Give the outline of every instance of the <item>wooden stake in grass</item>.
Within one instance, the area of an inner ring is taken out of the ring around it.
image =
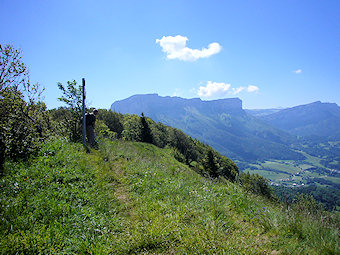
[[[82,106],[82,115],[83,119],[82,117],[83,122],[82,120],[83,130],[83,145],[86,146],[86,127],[85,110],[85,97],[86,99],[85,92],[85,78],[82,78],[82,91],[83,95]]]

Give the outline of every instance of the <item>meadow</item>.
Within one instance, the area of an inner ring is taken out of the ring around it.
[[[213,179],[203,177],[187,166],[179,162],[172,156],[169,148],[162,149],[150,144],[117,140],[113,141],[103,140],[99,145],[99,149],[86,152],[82,145],[68,142],[64,139],[55,139],[46,143],[37,155],[24,162],[6,162],[0,188],[1,196],[0,250],[2,254],[250,254],[339,254],[339,215],[322,211],[314,201],[303,198],[298,203],[288,206],[248,192],[236,183],[230,182],[223,178]]]

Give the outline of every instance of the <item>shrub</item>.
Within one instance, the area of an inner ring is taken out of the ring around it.
[[[2,169],[2,165],[6,158],[16,160],[26,158],[32,153],[36,151],[47,136],[49,125],[49,120],[46,111],[46,107],[44,103],[39,101],[41,92],[39,84],[30,84],[29,75],[27,68],[21,59],[21,51],[16,49],[9,45],[0,45],[0,117],[0,169]]]
[[[262,195],[268,198],[273,198],[273,192],[268,183],[267,179],[257,174],[241,173],[239,174],[240,182],[243,188],[256,194]]]

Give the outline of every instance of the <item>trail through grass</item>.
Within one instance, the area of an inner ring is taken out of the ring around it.
[[[39,157],[26,164],[6,163],[6,175],[1,180],[1,234],[0,249],[3,254],[36,254],[40,253],[71,254],[334,254],[339,253],[338,240],[338,225],[335,216],[298,214],[293,210],[247,193],[239,186],[222,179],[216,181],[204,178],[186,166],[176,161],[167,149],[160,149],[148,144],[118,141],[101,143],[99,150],[86,154],[81,145],[72,145],[61,140],[48,143],[40,153]]]

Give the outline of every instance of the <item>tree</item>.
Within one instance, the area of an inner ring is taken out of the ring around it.
[[[82,125],[81,121],[82,115],[82,86],[77,84],[76,80],[71,81],[67,81],[66,88],[62,83],[58,82],[58,88],[62,91],[63,95],[62,97],[58,98],[58,100],[65,103],[69,107],[67,108],[68,112],[63,116],[62,124],[65,128],[68,134],[70,141],[75,142],[81,141],[82,137]]]
[[[231,181],[235,181],[236,178],[239,173],[239,170],[236,164],[230,159],[224,156],[218,155],[217,161],[220,166],[219,173],[220,175],[230,180]]]
[[[123,126],[124,124],[124,130],[122,131],[122,135],[124,140],[140,142],[141,140],[141,128],[142,130],[140,118],[136,115],[131,115],[127,114],[125,115],[124,116],[124,121]]]
[[[197,153],[195,149],[195,144],[193,139],[189,137],[180,130],[177,129],[173,127],[169,133],[169,140],[170,146],[171,146],[177,149],[180,153],[184,155],[186,163],[189,165],[192,161],[197,161],[198,157]]]
[[[37,150],[45,137],[48,129],[47,127],[49,123],[46,111],[46,107],[44,103],[40,101],[41,90],[39,84],[31,84],[28,70],[22,60],[21,51],[10,45],[0,45],[0,122],[0,168],[7,157],[14,160],[27,157],[33,152]]]
[[[257,174],[251,174],[248,172],[246,173],[241,173],[240,176],[241,186],[242,184],[243,188],[256,194],[262,195],[268,198],[272,199],[273,197],[273,192],[268,183],[268,180],[261,176]]]
[[[147,143],[153,143],[153,139],[149,125],[144,115],[144,113],[142,113],[141,120],[141,141]]]
[[[17,49],[10,45],[4,45],[0,44],[0,93],[7,88],[14,88],[15,90],[19,90],[26,87],[26,86],[28,84],[29,76],[28,70],[22,59],[21,53],[22,54],[21,50]]]
[[[205,158],[204,158],[202,163],[204,168],[208,174],[211,178],[217,178],[219,175],[218,171],[220,166],[219,165],[215,156],[212,150],[211,149],[207,151],[207,154]]]
[[[123,115],[109,110],[103,109],[99,109],[98,120],[102,120],[107,127],[108,127],[110,131],[114,132],[117,134],[117,138],[121,138],[122,137],[122,133],[124,129],[123,125],[121,121],[123,119]]]

